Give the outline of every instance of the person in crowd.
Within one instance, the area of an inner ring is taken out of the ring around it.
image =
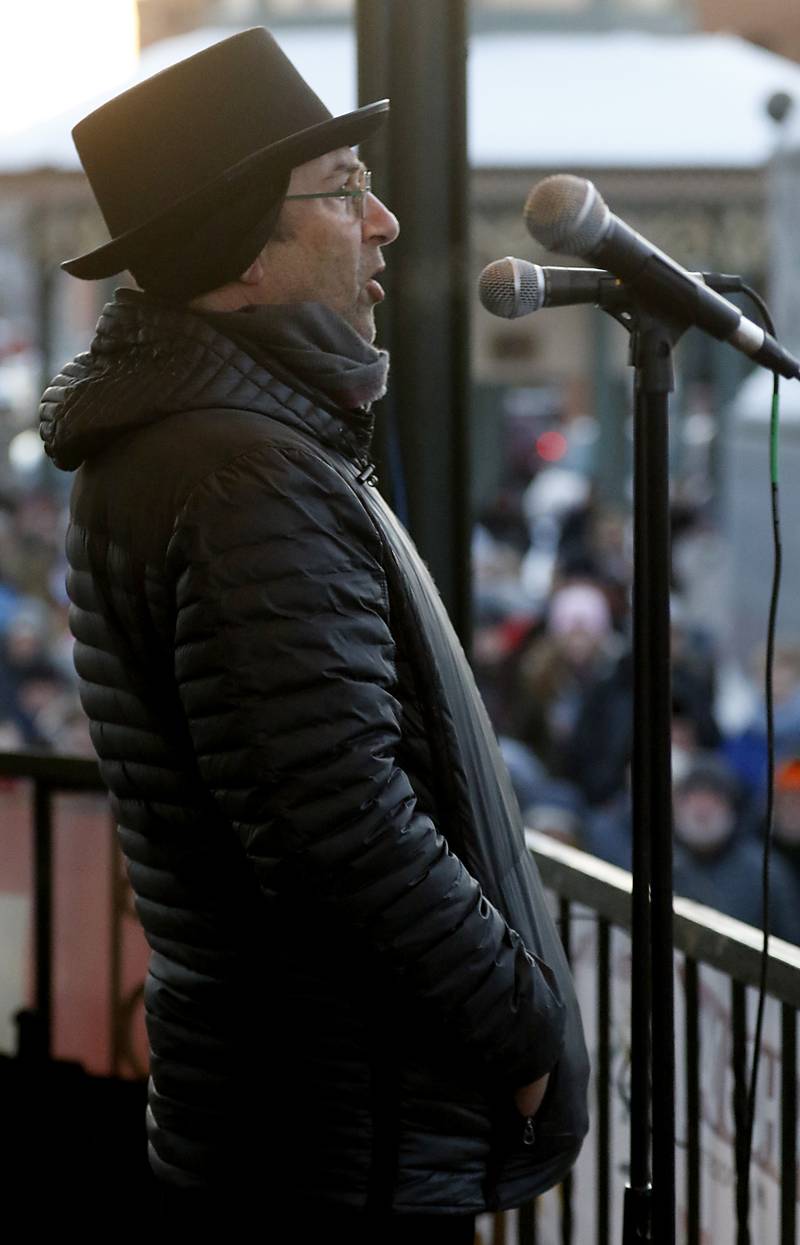
[[[550,779],[541,783],[529,802],[523,809],[523,818],[525,825],[570,846],[585,848],[585,806],[579,791],[573,784],[560,780]]]
[[[603,591],[591,582],[580,581],[564,585],[555,591],[550,601],[544,631],[533,638],[520,660],[516,718],[511,734],[529,747],[553,777],[579,778],[568,762],[568,747],[584,709],[586,697],[590,690],[616,660],[619,643],[612,629],[609,606]]]
[[[613,797],[598,807],[586,806],[582,836],[582,845],[584,849],[597,857],[628,871],[632,870],[632,825],[631,792],[627,785]]]
[[[16,610],[10,615],[0,636],[0,714],[15,725],[18,737],[23,747],[38,750],[49,750],[52,745],[52,715],[48,720],[48,713],[64,695],[69,695],[69,686],[53,660],[48,641],[50,619],[45,602],[30,598],[20,598]]]
[[[139,288],[120,290],[104,310],[90,350],[67,365],[43,396],[41,432],[52,461],[75,474],[67,544],[75,655],[82,693],[152,955],[145,995],[151,1055],[149,1134],[151,1164],[165,1192],[167,1222],[235,1233],[258,1213],[275,1240],[472,1243],[476,1213],[526,1202],[567,1173],[586,1130],[587,1058],[568,970],[522,830],[504,768],[464,658],[421,559],[376,490],[369,454],[374,402],[386,387],[388,359],[373,343],[384,253],[399,229],[352,148],[383,123],[386,100],[333,118],[268,33],[259,27],[230,37],[118,96],[78,124],[73,136],[113,238],[64,267],[84,280],[131,269]]]
[[[676,895],[686,897],[760,929],[763,921],[762,885],[763,849],[752,832],[751,819],[735,772],[718,753],[695,752],[680,774],[675,776],[673,787],[673,823],[674,829],[673,888]],[[587,815],[583,838],[586,850],[630,871],[632,859],[632,825],[630,796],[627,791],[610,804]],[[797,942],[797,888],[785,863],[775,852],[771,868],[770,931],[778,936]]]
[[[753,926],[761,927],[763,921],[762,876],[762,849],[741,819],[741,789],[730,767],[717,755],[697,757],[683,777],[675,782],[673,798],[675,848],[674,853],[674,889],[676,894],[699,902]],[[770,930],[781,937],[789,936],[795,917],[792,912],[791,885],[785,863],[775,858],[771,870]]]
[[[512,786],[524,819],[525,812],[536,800],[542,784],[550,781],[546,769],[526,745],[511,737],[500,734],[498,740],[500,751],[507,768]]]
[[[495,729],[501,736],[511,729],[517,697],[519,659],[529,639],[541,624],[539,613],[524,593],[520,577],[520,555],[510,542],[496,535],[485,525],[479,522],[473,531],[472,550],[473,596],[473,626],[471,660],[477,683]]]
[[[800,945],[800,756],[793,756],[779,765],[775,775],[772,873],[777,869],[787,875],[788,900],[783,904],[776,927],[787,940]]]
[[[725,754],[748,792],[755,806],[763,808],[766,791],[767,762],[766,709],[764,690],[764,655],[760,650],[752,663],[754,684],[758,690],[755,700],[755,707],[749,722],[725,740]],[[785,639],[776,644],[773,664],[772,685],[773,696],[775,753],[778,761],[789,760],[800,754],[800,641]]]
[[[564,750],[563,773],[577,783],[591,807],[600,807],[615,802],[626,789],[628,768],[631,760],[633,721],[633,653],[626,649],[617,661],[599,675],[586,690],[579,715]],[[697,751],[717,751],[721,744],[721,737],[707,693],[705,674],[699,674],[692,663],[684,663],[678,655],[672,669],[672,715],[671,734],[675,775],[683,774]]]

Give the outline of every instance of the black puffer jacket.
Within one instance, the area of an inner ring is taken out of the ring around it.
[[[236,1184],[298,1198],[435,1213],[516,1204],[557,1180],[573,1161],[585,1129],[586,1056],[566,969],[470,673],[422,563],[363,471],[365,444],[347,418],[286,387],[200,318],[123,290],[104,311],[92,349],[67,366],[44,395],[41,431],[51,458],[76,474],[67,544],[76,665],[93,738],[112,797],[140,917],[152,949],[145,1004],[151,1049],[150,1154],[157,1176],[181,1186]],[[536,1143],[526,1147],[510,1091],[552,1070],[551,1087],[536,1123]]]

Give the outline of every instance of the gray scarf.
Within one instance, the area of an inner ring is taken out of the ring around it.
[[[252,358],[282,379],[324,398],[335,407],[347,411],[362,410],[384,395],[387,386],[389,355],[366,341],[339,314],[319,302],[252,306],[231,312],[202,312],[198,314],[226,337],[234,341]]]

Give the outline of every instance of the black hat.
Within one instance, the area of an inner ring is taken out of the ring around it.
[[[204,258],[205,272],[192,275],[189,297],[229,280],[249,264],[269,237],[293,168],[340,146],[352,146],[369,136],[385,119],[390,102],[381,100],[334,119],[266,29],[257,27],[236,34],[164,70],[109,101],[79,122],[72,131],[78,153],[111,235],[111,241],[61,265],[69,274],[85,279],[105,278],[130,267],[139,277],[142,267],[157,273],[162,261],[168,266],[167,287],[181,268],[175,245],[183,249],[191,232],[222,215],[241,241],[233,268],[229,251],[223,258],[221,279],[209,251],[208,229],[195,253]]]

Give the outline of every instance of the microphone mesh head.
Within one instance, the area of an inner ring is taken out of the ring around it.
[[[587,180],[571,175],[561,174],[545,178],[530,191],[524,210],[524,219],[529,233],[542,245],[550,250],[580,257],[589,257],[605,235],[611,218],[609,210],[593,184]]]
[[[505,318],[516,318],[537,310],[542,306],[544,294],[539,268],[534,264],[511,257],[506,257],[486,265],[479,278],[479,298],[485,309],[495,315]]]

